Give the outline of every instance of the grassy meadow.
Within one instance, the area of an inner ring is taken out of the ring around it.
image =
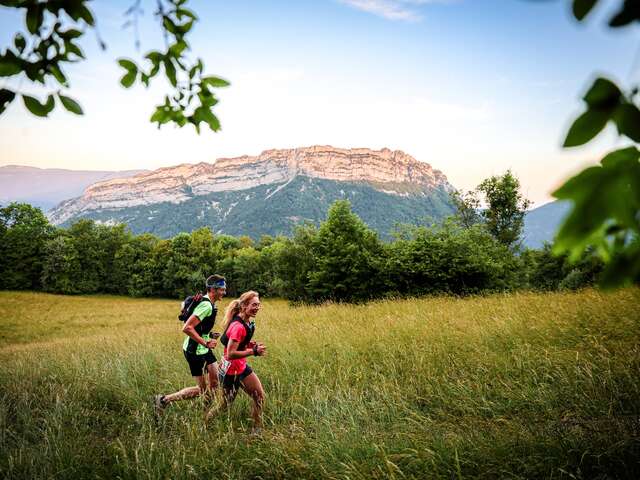
[[[522,293],[460,299],[445,297],[381,301],[363,305],[290,306],[284,301],[266,299],[257,320],[256,339],[268,345],[268,357],[248,359],[262,380],[267,396],[264,434],[256,438],[248,436],[250,404],[242,393],[229,413],[204,426],[201,400],[174,403],[157,423],[149,400],[154,393],[169,393],[193,383],[181,352],[181,325],[176,319],[179,301],[101,296],[73,297],[32,293],[0,292],[0,473],[3,478],[217,478],[349,478],[640,478],[640,289],[629,289],[610,293],[588,290],[576,293]]]

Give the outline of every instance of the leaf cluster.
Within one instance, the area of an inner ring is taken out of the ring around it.
[[[611,152],[603,158],[600,165],[588,168],[569,180],[555,192],[554,196],[560,199],[571,199],[574,203],[574,207],[558,233],[554,250],[558,253],[569,252],[571,259],[577,259],[585,249],[592,245],[596,247],[599,254],[608,264],[603,280],[605,286],[615,286],[640,279],[640,153],[635,146]]]
[[[45,118],[54,108],[56,99],[69,112],[80,115],[84,112],[77,101],[61,93],[61,89],[70,87],[65,70],[66,65],[82,60],[85,56],[78,42],[85,33],[87,27],[93,27],[95,23],[94,15],[88,7],[88,0],[59,0],[42,2],[37,0],[1,0],[0,5],[24,11],[24,20],[27,31],[25,34],[18,32],[14,35],[13,42],[0,53],[0,77],[11,77],[23,74],[33,83],[49,87],[54,91],[43,100],[6,88],[0,89],[0,115],[17,96],[21,95],[24,105],[34,115]]]
[[[39,117],[47,117],[55,107],[56,101],[68,111],[78,115],[83,115],[83,109],[77,101],[61,92],[70,86],[65,70],[67,65],[86,59],[79,42],[90,29],[95,29],[96,21],[88,0],[0,0],[0,5],[23,11],[26,32],[16,32],[12,43],[0,53],[0,77],[15,77],[23,75],[34,84],[41,84],[51,91],[43,100],[9,88],[0,88],[0,116],[17,96],[21,96],[28,111]],[[190,48],[187,38],[198,18],[194,12],[186,7],[187,0],[157,0],[156,16],[164,33],[166,48],[151,51],[144,56],[144,65],[138,65],[129,59],[121,58],[117,63],[125,70],[120,82],[127,89],[137,81],[147,87],[152,79],[162,72],[173,89],[173,93],[165,96],[163,103],[157,106],[150,120],[160,125],[172,123],[179,127],[189,124],[193,125],[199,134],[203,121],[213,131],[220,130],[220,123],[212,109],[218,102],[214,89],[229,86],[228,82],[221,78],[204,74],[204,66],[200,57],[189,64],[186,55]],[[138,1],[125,13],[130,16],[142,13]],[[101,48],[106,49],[105,43],[99,38]]]
[[[598,166],[588,168],[569,180],[553,194],[557,198],[573,201],[573,208],[558,233],[554,249],[555,254],[568,254],[570,260],[576,261],[586,250],[593,247],[606,264],[601,280],[603,286],[612,287],[640,281],[640,154],[635,145],[608,153]],[[564,142],[564,148],[582,145],[593,139],[610,122],[614,124],[619,134],[636,143],[640,142],[640,110],[637,104],[638,85],[633,85],[626,91],[607,78],[598,77],[583,97],[587,109],[572,123]],[[610,27],[617,28],[640,21],[640,9],[637,1],[624,0],[608,22]],[[573,0],[573,15],[581,22],[593,9],[599,0]]]
[[[202,59],[198,58],[192,62],[188,62],[186,54],[190,48],[186,36],[192,29],[197,17],[195,13],[185,7],[186,0],[158,1],[157,17],[160,21],[165,33],[166,46],[165,50],[153,50],[144,55],[144,65],[138,65],[130,59],[120,58],[117,63],[125,70],[120,82],[126,88],[130,88],[137,80],[147,88],[151,80],[163,71],[167,80],[174,89],[173,94],[166,95],[163,103],[157,106],[149,120],[160,126],[170,122],[180,127],[191,123],[200,134],[201,123],[205,123],[213,131],[220,131],[220,122],[211,109],[219,102],[213,89],[229,86],[229,82],[219,77],[204,75],[204,67]]]
[[[605,78],[597,78],[587,92],[583,98],[588,109],[576,119],[569,130],[563,145],[565,147],[573,147],[583,145],[595,137],[610,121],[615,124],[620,135],[626,136],[635,142],[640,142],[640,111],[633,101],[637,93],[637,89],[633,90],[630,95],[625,95],[612,81]]]

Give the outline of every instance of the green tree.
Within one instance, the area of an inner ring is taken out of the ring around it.
[[[196,291],[201,291],[206,275],[201,265],[196,264],[194,252],[191,249],[191,234],[181,233],[169,241],[169,248],[166,254],[163,271],[162,270],[163,289],[170,298],[182,298]]]
[[[94,30],[98,36],[101,47],[106,50],[106,45],[96,30],[96,20],[87,0],[0,0],[0,6],[23,11],[25,30],[15,33],[12,44],[5,47],[0,55],[0,77],[25,77],[29,82],[28,91],[39,83],[50,91],[44,101],[24,92],[21,81],[20,88],[0,88],[0,115],[19,94],[26,108],[35,116],[46,117],[59,104],[71,113],[82,115],[83,111],[78,102],[66,94],[70,84],[65,70],[70,64],[81,61],[85,58],[80,42],[90,30]],[[150,119],[159,126],[170,122],[180,127],[189,124],[193,125],[198,133],[203,122],[213,131],[220,130],[220,123],[212,109],[218,102],[213,89],[229,86],[228,82],[218,77],[204,75],[204,65],[201,58],[190,59],[188,55],[189,47],[187,36],[198,19],[195,13],[186,6],[188,0],[156,0],[155,16],[158,20],[164,39],[164,47],[146,52],[140,65],[127,58],[117,59],[124,72],[120,82],[125,88],[129,88],[137,81],[146,87],[162,71],[174,90],[165,96],[163,103],[157,106]],[[142,0],[134,0],[132,6],[124,13],[128,18],[126,25],[134,26],[136,31],[139,20],[142,15]]]
[[[603,286],[613,287],[632,282],[640,282],[640,153],[634,145],[610,153],[603,158],[600,165],[588,168],[571,178],[553,194],[556,198],[573,201],[573,208],[558,232],[554,249],[555,254],[568,253],[571,261],[577,261],[588,248],[593,247],[606,264],[601,280]],[[564,147],[572,147],[582,145],[594,138],[610,122],[614,124],[619,134],[637,144],[640,140],[640,111],[638,104],[639,85],[637,81],[625,90],[607,78],[598,77],[583,97],[586,109],[572,124],[565,138]],[[640,10],[636,0],[619,0],[618,8],[610,18],[608,24],[615,29],[637,23],[640,19]],[[578,21],[583,21],[600,0],[573,0],[573,14]]]
[[[463,193],[456,191],[450,192],[450,198],[456,210],[455,216],[460,225],[466,228],[471,228],[472,226],[482,222],[482,217],[480,207],[480,202],[477,191],[468,191],[467,193]]]
[[[59,231],[56,236],[46,242],[43,250],[44,258],[42,276],[42,284],[45,291],[54,293],[73,294],[82,293],[80,280],[82,273],[82,267],[78,253],[75,247],[75,243],[72,237],[65,231]]]
[[[42,211],[27,204],[13,203],[0,209],[0,267],[0,289],[34,289],[40,287],[44,245],[53,235],[54,229],[48,222]]]
[[[370,299],[381,295],[384,284],[381,276],[383,248],[376,235],[360,218],[351,211],[350,203],[344,199],[333,203],[329,209],[326,221],[321,224],[312,244],[311,254],[314,259],[314,269],[308,273],[307,290],[313,300],[358,301]]]
[[[266,257],[253,247],[244,247],[237,251],[234,257],[233,268],[233,272],[230,276],[230,280],[234,285],[236,292],[243,292],[249,290],[255,290],[262,294],[267,290],[268,266],[265,261]]]
[[[523,228],[526,211],[530,205],[529,200],[525,199],[520,192],[520,184],[518,180],[509,170],[503,176],[493,176],[485,180],[477,187],[477,191],[483,194],[488,207],[481,212],[489,231],[499,242],[510,248],[515,248],[519,246],[521,233]]]
[[[521,269],[520,261],[509,248],[495,239],[482,224],[476,224],[466,229],[457,222],[448,221],[443,224],[430,227],[410,227],[401,233],[398,239],[387,246],[387,259],[386,270],[391,291],[396,294],[413,296],[437,293],[469,294],[489,291],[499,291],[510,290],[520,286],[519,273]]]
[[[280,237],[277,242],[265,249],[265,254],[270,256],[271,271],[273,276],[271,280],[271,287],[276,294],[292,301],[311,301],[312,297],[308,290],[308,283],[310,274],[316,267],[316,260],[313,253],[318,231],[316,226],[311,223],[297,226],[294,232],[293,238]]]
[[[113,280],[114,274],[114,262],[115,254],[127,240],[127,236],[124,225],[113,226],[98,225],[93,220],[81,219],[68,229],[68,233],[72,241],[80,263],[81,269],[76,279],[78,291],[84,293],[95,293],[99,292],[114,293],[119,289]]]
[[[127,294],[131,296],[147,296],[160,295],[153,288],[154,282],[151,265],[152,263],[151,259],[153,250],[159,242],[158,238],[150,234],[143,234],[132,238],[126,243],[121,246],[119,250],[115,253],[114,262],[114,282],[120,286],[119,293]]]
[[[526,250],[521,256],[526,269],[529,287],[538,290],[548,290],[571,289],[588,286],[595,284],[603,269],[603,262],[591,249],[584,252],[578,261],[570,262],[567,254],[557,255],[553,253],[553,246],[546,242],[541,250]]]

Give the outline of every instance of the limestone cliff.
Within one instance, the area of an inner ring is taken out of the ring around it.
[[[244,156],[233,158],[219,158],[213,163],[185,164],[160,169],[128,178],[120,178],[96,183],[88,187],[80,197],[63,202],[48,214],[52,222],[58,224],[85,212],[107,209],[117,209],[156,204],[164,202],[181,203],[198,196],[219,192],[244,190],[263,185],[288,183],[298,176],[302,176],[342,182],[366,183],[383,192],[402,195],[411,192],[427,192],[437,188],[447,190],[452,188],[443,173],[401,151],[392,151],[386,148],[378,151],[363,148],[355,149],[343,149],[326,146],[314,146],[303,148],[264,151],[258,156]]]

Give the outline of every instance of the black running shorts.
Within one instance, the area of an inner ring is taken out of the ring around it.
[[[228,391],[233,390],[237,390],[240,388],[242,380],[243,380],[251,374],[253,373],[252,369],[247,365],[245,369],[242,373],[235,375],[225,375],[222,384],[224,390]]]
[[[193,353],[189,353],[183,350],[184,355],[186,359],[190,369],[191,375],[195,377],[199,376],[203,376],[206,372],[206,366],[214,363],[218,360],[210,349],[206,354],[201,355],[197,355]]]

